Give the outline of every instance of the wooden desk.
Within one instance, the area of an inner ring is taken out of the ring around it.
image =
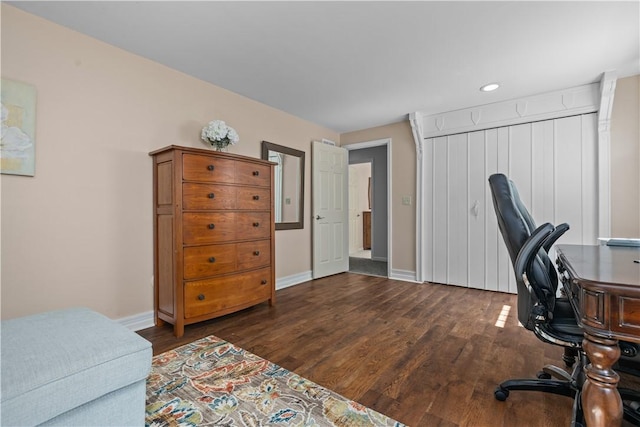
[[[618,339],[640,343],[640,264],[633,261],[640,259],[640,248],[604,246],[556,245],[557,262],[564,288],[572,304],[579,324],[585,331],[583,347],[590,361],[585,368],[586,378],[582,394],[582,402],[585,419],[588,427],[601,426],[606,427],[622,425],[622,403],[617,387],[619,376],[612,368],[620,356]]]

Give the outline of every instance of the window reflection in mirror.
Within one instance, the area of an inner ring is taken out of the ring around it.
[[[305,152],[265,141],[262,141],[262,159],[276,163],[274,170],[274,194],[275,226],[276,230],[289,229],[302,229],[304,225],[303,209],[304,205],[304,170]]]

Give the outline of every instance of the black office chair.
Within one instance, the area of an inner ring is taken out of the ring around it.
[[[514,202],[526,225],[529,235],[538,228],[533,218],[519,196],[517,189],[513,181],[509,180],[509,182],[513,195]],[[544,259],[545,265],[551,281],[557,287],[558,280],[557,273],[548,255],[550,249],[557,238],[551,241],[551,239],[543,244],[543,248],[548,256]],[[562,357],[566,367],[571,369],[579,355],[577,348],[573,347],[565,347],[563,356]],[[537,377],[545,377],[550,378],[553,371],[561,375],[567,371],[559,370],[554,366],[549,365],[542,370],[546,373],[539,373]],[[569,225],[565,223],[560,226],[561,228],[558,232],[558,237],[569,229]]]
[[[512,390],[542,391],[572,397],[574,401],[572,426],[584,426],[580,395],[585,378],[583,367],[589,362],[582,348],[583,332],[577,323],[568,298],[557,297],[558,280],[554,265],[548,254],[549,249],[570,227],[565,223],[555,227],[548,222],[534,229],[535,223],[520,199],[515,185],[503,174],[495,174],[488,178],[499,228],[510,256],[516,277],[518,300],[518,319],[526,329],[531,330],[542,341],[571,349],[578,353],[578,361],[570,376],[566,371],[554,366],[545,366],[536,379],[511,379],[500,384],[495,391],[495,398],[504,402]],[[624,402],[624,418],[636,425],[640,425],[640,415],[627,402],[632,401],[640,401],[640,394],[630,390],[619,389]]]

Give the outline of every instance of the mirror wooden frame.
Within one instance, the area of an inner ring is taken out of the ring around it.
[[[261,158],[265,160],[269,160],[269,151],[275,152],[300,158],[299,183],[300,194],[299,195],[298,215],[297,217],[299,220],[295,222],[275,222],[275,230],[300,229],[304,229],[304,184],[305,152],[266,141],[262,141],[261,154]],[[275,199],[274,204],[278,202]]]

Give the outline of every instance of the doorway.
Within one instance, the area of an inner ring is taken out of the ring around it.
[[[349,257],[371,259],[371,201],[370,197],[371,181],[371,162],[364,162],[366,163],[349,164]]]
[[[389,205],[390,173],[390,139],[379,140],[343,146],[349,151],[349,271],[355,273],[389,277],[391,218],[391,210]]]

